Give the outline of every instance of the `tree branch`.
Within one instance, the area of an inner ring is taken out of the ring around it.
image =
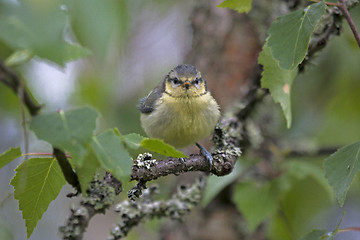
[[[23,84],[18,75],[9,68],[1,61],[0,62],[0,81],[4,83],[6,85],[11,89],[12,89],[15,94],[19,96],[19,98],[27,108],[31,116],[33,116],[37,115],[41,108],[41,105],[38,104],[31,96],[31,95],[23,85]]]
[[[18,96],[21,101],[26,107],[32,117],[36,116],[40,112],[41,107],[31,96],[30,92],[27,90],[17,74],[3,63],[4,62],[0,61],[0,81],[2,82],[7,86],[14,91],[14,93]],[[80,185],[76,173],[73,171],[71,166],[67,159],[66,154],[61,150],[53,147],[53,153],[57,160],[60,166],[64,176],[68,183],[74,187],[80,193]],[[28,137],[25,133],[25,138]],[[25,143],[27,140],[25,139]]]
[[[148,157],[143,158],[143,155],[139,155],[138,160],[143,164],[134,164],[132,170],[131,180],[133,180],[145,182],[153,180],[163,176],[173,174],[177,175],[184,172],[198,171],[211,173],[218,176],[222,176],[231,173],[237,159],[241,154],[239,142],[240,132],[239,125],[235,119],[222,120],[222,123],[217,126],[214,133],[213,140],[216,149],[211,153],[214,160],[213,166],[211,168],[206,158],[200,154],[194,154],[182,161],[178,158],[172,158],[170,157],[163,160],[155,160]]]
[[[57,160],[60,166],[64,176],[67,182],[75,188],[78,193],[82,192],[81,191],[81,189],[77,174],[74,172],[64,152],[57,148],[53,148],[53,154]]]
[[[335,36],[340,34],[340,31],[342,22],[342,18],[341,11],[348,22],[357,42],[360,47],[360,38],[359,34],[351,17],[347,10],[357,5],[360,2],[356,1],[350,2],[346,5],[345,1],[342,0],[338,3],[336,3],[336,6],[327,10],[327,13],[323,16],[322,20],[323,24],[321,29],[317,29],[313,36],[308,49],[307,55],[303,62],[299,66],[299,71],[301,72],[305,69],[305,65],[307,65],[312,58],[326,46],[330,38],[335,35]]]
[[[114,204],[115,196],[119,194],[122,190],[121,182],[112,177],[108,172],[102,181],[98,180],[97,177],[89,183],[86,196],[81,199],[80,206],[71,208],[71,214],[67,221],[65,226],[60,227],[60,232],[62,235],[63,239],[70,240],[79,240],[83,239],[83,235],[92,217],[99,213],[104,214],[107,209]]]
[[[299,72],[303,72],[305,70],[305,66],[308,65],[311,60],[315,57],[316,53],[320,52],[325,47],[332,36],[340,35],[341,24],[341,20],[340,11],[336,8],[332,8],[328,10],[328,11],[322,19],[322,28],[316,30],[310,42],[306,57],[303,61],[299,66]]]
[[[155,218],[169,217],[176,220],[180,220],[184,215],[188,213],[201,201],[202,193],[206,185],[206,181],[201,178],[190,186],[180,186],[175,194],[167,201],[154,201],[153,199],[154,195],[158,193],[158,187],[151,187],[146,190],[138,202],[126,200],[118,204],[115,209],[123,220],[112,229],[110,237],[107,238],[110,240],[115,240],[120,239],[126,236],[130,230],[144,220],[149,220]]]
[[[347,21],[348,22],[351,29],[357,42],[360,48],[360,36],[352,19],[346,5],[345,0],[340,0],[339,8],[341,9]]]

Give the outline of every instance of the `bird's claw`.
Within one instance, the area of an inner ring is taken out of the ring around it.
[[[213,158],[211,154],[211,153],[208,152],[205,148],[200,145],[201,144],[196,143],[196,146],[199,148],[201,153],[207,160],[209,162],[210,168],[213,166]]]
[[[184,164],[185,166],[185,158],[179,158],[180,162]]]

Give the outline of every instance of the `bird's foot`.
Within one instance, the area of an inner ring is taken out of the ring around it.
[[[180,162],[184,164],[185,166],[185,158],[179,158]]]
[[[211,154],[212,153],[209,153],[206,149],[196,142],[197,143],[195,143],[198,148],[199,148],[201,153],[207,160],[209,163],[211,169],[213,165],[213,158]]]

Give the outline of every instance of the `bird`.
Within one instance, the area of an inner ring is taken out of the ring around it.
[[[220,108],[208,89],[207,83],[198,70],[193,65],[187,64],[181,64],[172,69],[158,85],[145,97],[141,99],[139,105],[141,125],[148,137],[161,139],[165,142],[177,148],[182,148],[194,144],[200,149],[201,154],[205,156],[211,168],[213,163],[213,159],[210,153],[197,142],[207,137],[211,134],[220,118]]]

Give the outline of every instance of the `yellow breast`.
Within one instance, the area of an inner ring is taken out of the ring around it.
[[[141,114],[141,122],[142,126],[149,137],[158,138],[162,139],[166,142],[176,147],[184,147],[193,143],[210,135],[219,119],[220,115],[219,107],[214,98],[208,92],[201,96],[189,98],[175,98],[165,94],[157,100],[155,110],[148,114]]]

